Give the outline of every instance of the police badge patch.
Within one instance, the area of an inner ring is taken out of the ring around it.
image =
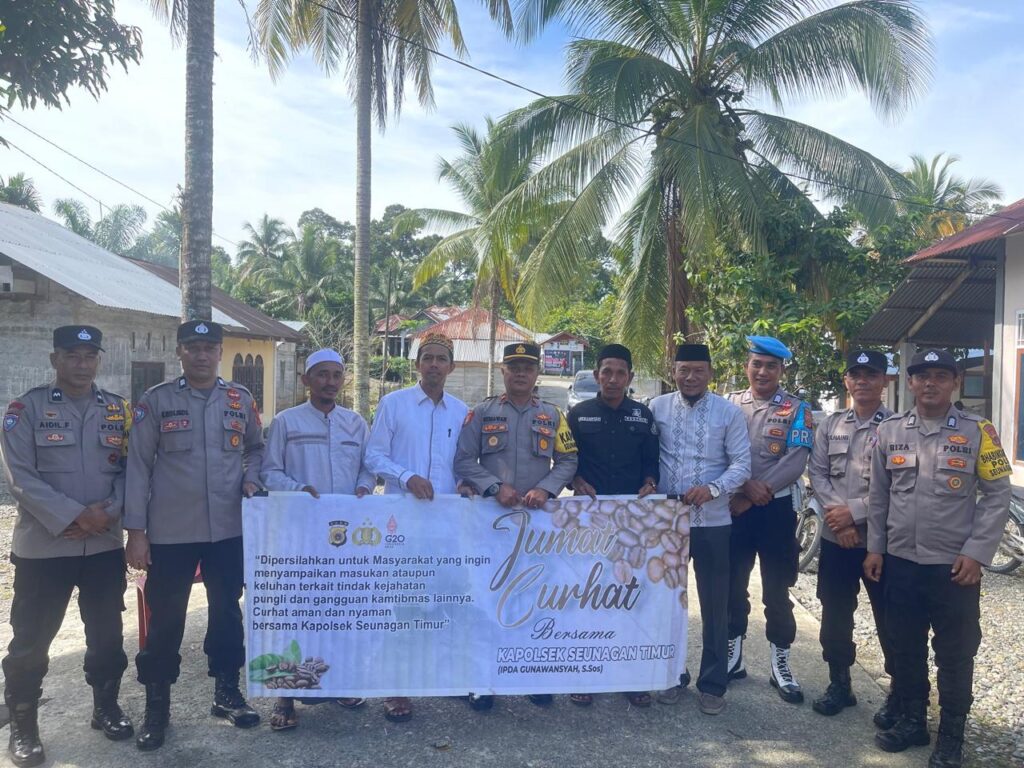
[[[337,547],[344,545],[347,540],[347,533],[348,521],[339,520],[337,521],[331,521],[329,524],[328,540],[331,545]]]

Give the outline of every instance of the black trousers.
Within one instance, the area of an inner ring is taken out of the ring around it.
[[[727,688],[728,645],[729,555],[731,525],[711,527],[690,527],[690,557],[693,564],[702,621],[702,649],[700,670],[696,685],[699,691],[717,696],[723,696]]]
[[[50,646],[62,624],[74,587],[79,589],[79,609],[86,635],[86,651],[83,665],[87,683],[93,686],[120,679],[127,666],[127,658],[124,651],[122,616],[126,583],[126,563],[123,549],[79,557],[26,558],[10,555],[15,570],[14,593],[10,616],[13,636],[2,664],[5,680],[4,696],[8,705],[39,700],[42,682],[48,670]]]
[[[180,649],[185,627],[188,603],[196,569],[200,564],[208,601],[208,620],[204,646],[210,676],[226,673],[237,673],[245,660],[242,614],[239,603],[242,593],[244,576],[242,538],[238,537],[211,543],[194,543],[163,545],[151,545],[151,563],[145,587],[146,600],[151,612],[147,645],[136,657],[138,680],[142,684],[169,682],[175,683],[180,673]]]
[[[767,639],[777,646],[788,649],[796,638],[796,625],[788,589],[797,582],[799,546],[796,537],[797,518],[790,495],[772,501],[763,506],[753,506],[745,513],[733,519],[730,543],[730,583],[728,631],[731,638],[746,634],[751,607],[748,590],[750,574],[754,566],[755,558],[759,558]]]
[[[953,715],[967,715],[972,703],[974,658],[980,645],[980,585],[965,587],[951,582],[950,565],[922,565],[886,554],[884,568],[886,573],[884,593],[887,625],[893,642],[893,688],[895,693],[908,700],[927,700],[930,688],[928,674],[928,628],[933,630],[932,647],[935,653],[940,707]]]
[[[870,602],[887,673],[892,675],[892,644],[886,630],[883,590],[884,581],[875,583],[863,575],[863,563],[868,551],[862,547],[845,549],[833,542],[822,538],[818,569],[817,594],[822,606],[822,616],[819,636],[825,663],[851,667],[856,659],[856,645],[853,639],[854,619],[861,582]]]

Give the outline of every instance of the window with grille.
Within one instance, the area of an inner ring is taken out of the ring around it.
[[[261,355],[253,356],[249,353],[243,358],[241,354],[236,354],[233,361],[232,370],[232,380],[245,387],[251,392],[260,411],[264,411],[264,362]]]

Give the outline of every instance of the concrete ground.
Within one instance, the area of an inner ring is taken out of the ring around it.
[[[40,710],[42,736],[51,766],[98,766],[142,768],[158,765],[191,768],[245,764],[247,768],[337,766],[459,768],[567,768],[571,766],[620,766],[624,768],[702,766],[925,766],[930,749],[916,749],[901,755],[884,754],[873,747],[871,715],[884,696],[880,687],[862,667],[854,667],[854,683],[861,705],[830,719],[815,714],[808,703],[828,685],[817,642],[818,624],[810,613],[797,604],[798,635],[792,663],[809,701],[799,707],[783,703],[767,683],[768,662],[762,614],[755,608],[745,655],[750,677],[731,686],[726,713],[715,718],[699,713],[692,687],[674,704],[655,703],[650,709],[631,708],[621,694],[600,695],[591,709],[576,707],[563,695],[548,710],[535,707],[524,698],[500,698],[490,714],[476,714],[458,699],[418,700],[413,721],[396,726],[383,719],[379,700],[358,711],[344,711],[332,704],[300,708],[300,728],[275,734],[266,725],[272,701],[253,701],[265,720],[257,729],[241,731],[209,716],[212,682],[206,675],[202,647],[206,604],[203,589],[198,585],[191,600],[181,681],[173,688],[172,725],[165,748],[147,755],[137,751],[132,742],[112,743],[88,727],[91,697],[81,673],[84,646],[81,623],[72,607],[54,646],[50,672],[44,683],[44,703]],[[138,724],[145,706],[142,688],[134,680],[131,667],[125,678],[122,704]],[[698,669],[700,629],[696,599],[691,606],[689,669]],[[126,595],[126,645],[130,654],[137,646],[135,593]],[[0,645],[9,642],[10,627],[0,627]],[[755,572],[751,587],[759,600],[760,586]],[[0,736],[6,744],[6,726]]]

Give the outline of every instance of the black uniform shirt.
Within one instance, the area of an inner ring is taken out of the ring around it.
[[[648,476],[659,481],[659,459],[660,453],[658,431],[653,415],[647,406],[625,397],[617,409],[613,409],[599,396],[579,403],[570,410],[567,419],[578,449],[578,474],[592,486],[598,495],[636,494]]]

